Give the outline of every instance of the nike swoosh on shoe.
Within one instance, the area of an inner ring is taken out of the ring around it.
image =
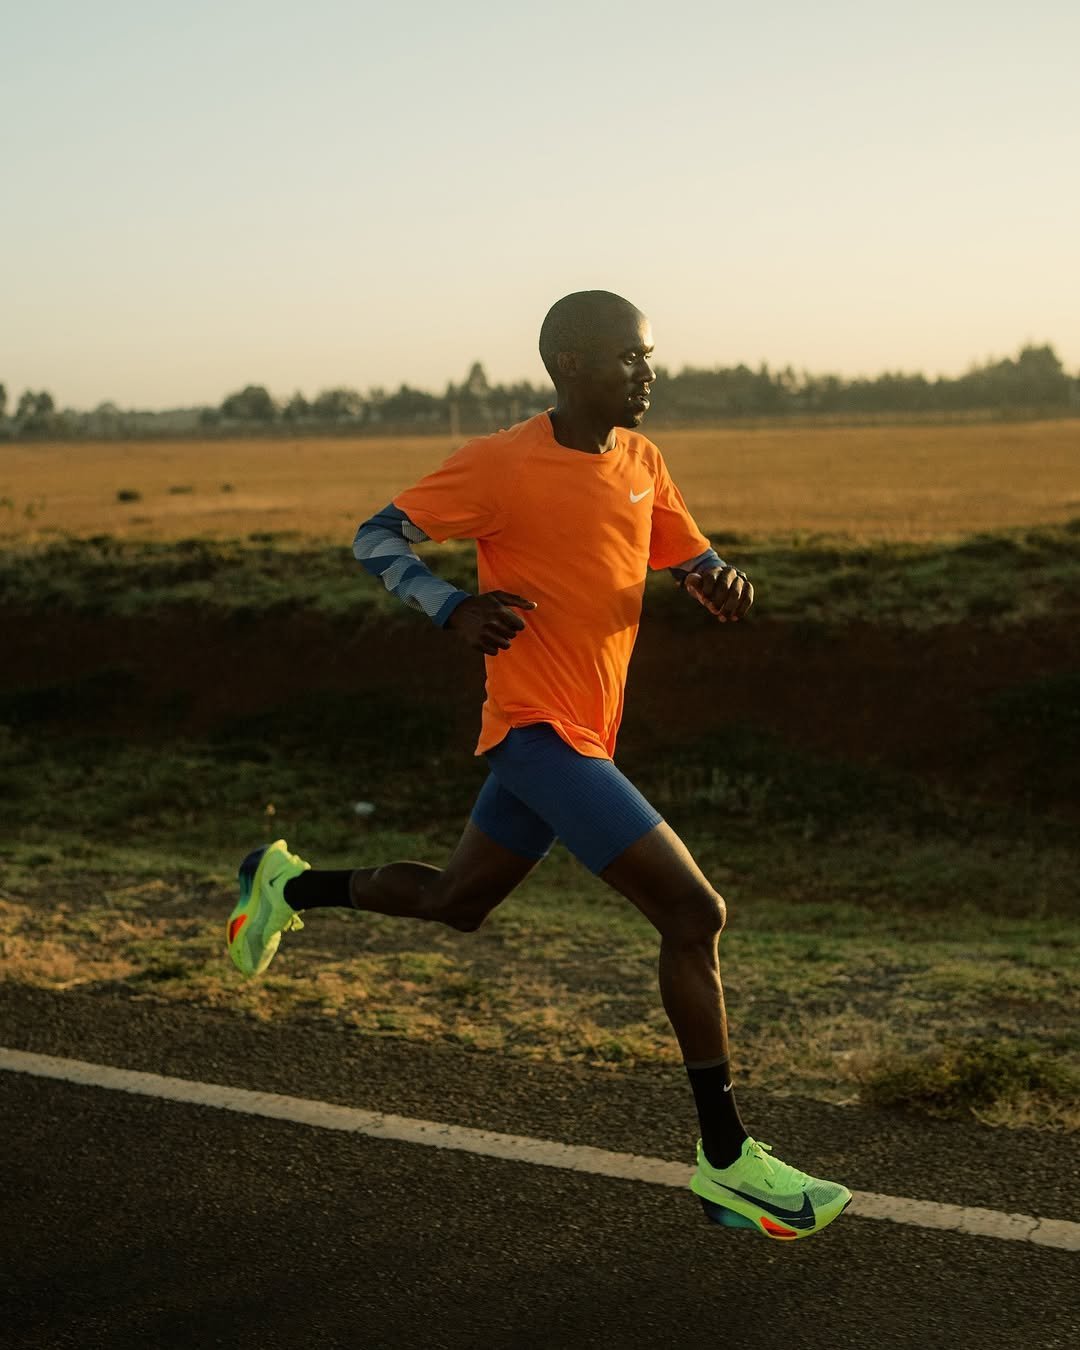
[[[804,1195],[802,1208],[796,1212],[768,1202],[758,1196],[725,1185],[709,1178],[711,1184],[756,1205],[772,1216],[797,1228],[813,1228],[816,1223],[816,1215],[809,1197]]]

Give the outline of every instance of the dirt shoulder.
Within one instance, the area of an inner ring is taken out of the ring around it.
[[[1059,807],[1071,818],[1080,818],[1080,771],[1072,757],[1080,731],[1075,712],[1075,671],[1080,668],[1080,627],[1070,618],[1003,630],[967,621],[916,633],[859,622],[829,630],[762,620],[718,633],[713,628],[645,620],[632,663],[619,754],[624,759],[669,756],[674,749],[746,726],[776,736],[797,750],[889,767],[969,792]],[[439,740],[468,754],[476,734],[483,675],[472,655],[420,622],[381,629],[302,612],[273,619],[272,660],[267,657],[267,622],[183,610],[132,618],[0,610],[6,641],[0,722],[124,737],[205,736],[278,709],[284,721],[294,707],[320,699],[355,700],[354,719],[364,719],[363,703],[388,693],[387,672],[393,672],[393,699],[437,723]]]

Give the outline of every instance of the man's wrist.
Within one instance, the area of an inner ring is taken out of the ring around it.
[[[730,565],[711,549],[709,553],[698,559],[691,568],[681,573],[681,577],[678,584],[683,590],[690,574],[703,574],[713,571],[725,571]]]
[[[471,593],[461,590],[455,590],[445,600],[433,617],[433,621],[438,627],[446,628],[451,617],[460,605],[472,597]]]

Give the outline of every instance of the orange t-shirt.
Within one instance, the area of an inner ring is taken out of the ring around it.
[[[433,540],[476,539],[480,592],[502,589],[537,602],[536,610],[515,610],[527,625],[498,656],[486,656],[486,692],[477,756],[498,744],[511,728],[547,721],[570,746],[587,757],[612,758],[623,711],[625,680],[638,629],[647,568],[661,569],[691,560],[711,546],[696,526],[655,445],[634,431],[616,429],[617,446],[601,455],[564,448],[555,439],[547,412],[506,430],[467,442],[430,475],[395,497],[393,503]]]

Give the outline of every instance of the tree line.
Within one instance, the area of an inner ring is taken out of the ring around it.
[[[874,377],[846,378],[762,365],[707,368],[686,367],[677,374],[658,367],[650,422],[654,425],[691,425],[751,417],[992,414],[996,416],[1080,413],[1080,372],[1070,376],[1051,345],[1026,345],[1017,356],[975,366],[957,377],[885,372]],[[9,415],[7,390],[0,383],[0,436],[9,439],[51,436],[98,437],[206,432],[225,434],[259,431],[341,430],[376,433],[464,433],[504,427],[553,405],[554,391],[549,384],[490,384],[481,362],[475,362],[460,385],[450,382],[440,395],[404,384],[395,391],[338,387],[326,389],[309,399],[299,392],[284,400],[276,399],[264,385],[252,384],[226,395],[219,405],[156,412],[126,411],[109,402],[88,411],[58,408],[50,392],[24,390]]]

